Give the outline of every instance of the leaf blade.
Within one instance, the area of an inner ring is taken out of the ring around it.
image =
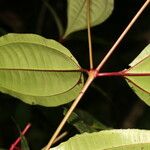
[[[68,22],[66,31],[64,35],[64,38],[66,38],[70,33],[84,29],[88,28],[87,27],[86,16],[86,7],[87,3],[86,0],[75,0],[77,1],[72,0],[68,0],[68,8],[67,12],[68,16]],[[113,5],[114,1],[112,0],[92,0],[91,3],[91,26],[95,26],[103,22],[109,17],[112,12],[113,8]]]
[[[71,93],[75,96],[72,96],[70,92],[67,101],[71,101],[69,97],[74,99],[77,95],[82,86],[83,82],[83,77],[80,71],[80,67],[76,60],[72,55],[67,49],[57,42],[53,40],[46,39],[40,36],[32,34],[9,34],[0,38],[0,81],[0,89],[2,92],[10,94],[14,96],[22,99],[26,102],[30,104],[37,104],[41,101],[40,97],[47,100],[44,102],[48,102],[48,98],[52,96],[59,97],[60,99],[60,95],[62,95],[61,99],[65,98],[62,93],[67,93],[67,91],[71,91],[75,88],[77,88]],[[65,100],[62,102],[53,103],[53,106],[63,104]],[[50,106],[51,103],[46,104],[45,105],[43,101],[44,106]],[[29,101],[31,97],[32,101]]]
[[[131,67],[127,70],[125,72],[125,78],[130,87],[134,90],[137,95],[148,105],[150,106],[150,74],[150,43],[130,64]],[[138,75],[129,76],[127,75],[131,73],[132,74],[136,74]],[[141,75],[140,77],[140,74],[143,74],[143,76]]]
[[[126,150],[130,149],[131,150],[135,150],[137,147],[137,150],[140,150],[142,146],[145,149],[143,150],[148,150],[149,147],[150,149],[150,131],[133,129],[128,129],[126,130],[106,130],[98,132],[92,133],[85,133],[74,137],[69,139],[68,141],[63,143],[56,147],[52,148],[52,150],[59,150],[57,149],[66,150],[76,150],[74,149],[83,150],[88,150],[86,149],[93,150],[117,150],[122,149]]]

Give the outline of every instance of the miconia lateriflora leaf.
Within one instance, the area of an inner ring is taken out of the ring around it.
[[[125,130],[104,130],[99,132],[89,133],[84,133],[80,135],[77,135],[69,139],[68,141],[61,144],[60,145],[50,149],[53,150],[149,150],[150,148],[150,131],[133,129],[129,129]]]
[[[67,17],[68,21],[67,23],[67,27],[66,31],[64,35],[64,38],[68,36],[70,33],[84,29],[88,28],[87,27],[87,4],[88,4],[87,0],[68,0]],[[91,26],[95,26],[103,22],[111,15],[114,5],[114,0],[90,0],[90,10]]]
[[[0,37],[0,91],[9,94],[18,98],[29,104],[34,104],[46,106],[57,106],[71,101],[76,98],[80,91],[83,85],[83,77],[80,71],[80,67],[78,63],[69,50],[56,41],[44,38],[38,35],[32,34],[10,34]]]
[[[144,102],[150,106],[150,43],[133,61],[130,65],[130,68],[125,71],[126,77],[125,75],[126,80],[130,86],[135,92]]]

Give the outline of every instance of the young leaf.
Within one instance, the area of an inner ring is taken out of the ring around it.
[[[63,143],[56,147],[50,149],[53,150],[95,150],[149,150],[150,148],[150,131],[133,129],[128,129],[126,130],[106,130],[98,132],[92,133],[86,133],[79,135],[74,136],[76,137],[71,138],[66,142]]]
[[[75,98],[79,93],[83,85],[83,77],[80,71],[81,68],[75,59],[69,51],[69,50],[64,47],[56,41],[47,39],[37,35],[31,34],[8,34],[0,38],[0,91],[9,94],[18,98],[29,104],[36,104],[46,106],[57,106],[69,102]]]
[[[130,67],[129,69],[125,71],[126,77],[125,75],[126,80],[130,86],[143,101],[150,106],[150,43],[135,59],[130,65]],[[132,74],[136,74],[132,76],[129,75]]]
[[[87,27],[87,7],[87,0],[68,0],[68,5],[67,16],[68,20],[66,32],[65,31],[64,38],[65,38],[71,33],[79,30],[86,29]],[[112,12],[113,8],[114,0],[90,0],[91,18],[91,26],[95,26],[103,22],[109,17]]]

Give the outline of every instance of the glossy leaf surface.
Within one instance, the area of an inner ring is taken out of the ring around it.
[[[80,135],[74,136],[75,137],[69,139],[68,141],[63,143],[56,147],[50,149],[55,150],[149,150],[150,148],[150,131],[143,130],[129,129],[127,130],[108,130],[92,133],[85,133]]]
[[[83,83],[83,79],[82,75],[80,71],[80,67],[79,65],[68,49],[67,49],[56,41],[47,39],[37,35],[31,34],[8,34],[0,38],[0,91],[11,95],[23,100],[25,102],[31,104],[35,104],[47,106],[55,106],[63,104],[69,102],[75,98],[79,93]]]

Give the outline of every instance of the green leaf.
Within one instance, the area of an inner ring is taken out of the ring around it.
[[[108,129],[110,129],[96,119],[91,115],[87,112],[80,109],[76,109],[71,115],[67,121],[68,123],[73,125],[80,133],[88,132],[90,133],[101,130]],[[67,110],[66,108],[64,111],[64,115],[66,114]]]
[[[128,130],[108,130],[92,133],[86,133],[79,135],[74,136],[76,137],[71,138],[66,142],[63,143],[56,147],[50,149],[53,150],[149,150],[150,148],[150,131],[142,130],[130,129],[126,129]]]
[[[87,0],[68,0],[68,5],[67,16],[68,20],[66,32],[65,31],[64,38],[65,38],[71,33],[77,31],[88,28],[87,27],[87,14],[86,16],[87,8]],[[114,1],[115,0],[91,0],[90,3],[91,3],[90,7],[91,11],[91,26],[95,26],[105,21],[111,14],[113,9]]]
[[[150,106],[150,43],[133,61],[130,65],[131,67],[127,70],[125,72],[126,76],[125,77],[127,81],[130,86],[135,92],[144,102]],[[133,74],[134,75],[130,76],[127,74]]]
[[[28,147],[28,143],[25,137],[26,136],[21,135],[21,150],[30,150],[29,145]]]
[[[134,66],[141,61],[150,55],[150,44],[148,45],[147,45],[141,53],[128,65],[132,67]]]
[[[76,98],[80,91],[83,85],[83,77],[80,71],[81,68],[75,59],[69,51],[69,50],[64,47],[56,41],[47,39],[37,35],[31,34],[9,34],[0,38],[0,91],[9,94],[18,98],[29,104],[36,104],[46,106],[56,106],[67,103],[71,101]]]

